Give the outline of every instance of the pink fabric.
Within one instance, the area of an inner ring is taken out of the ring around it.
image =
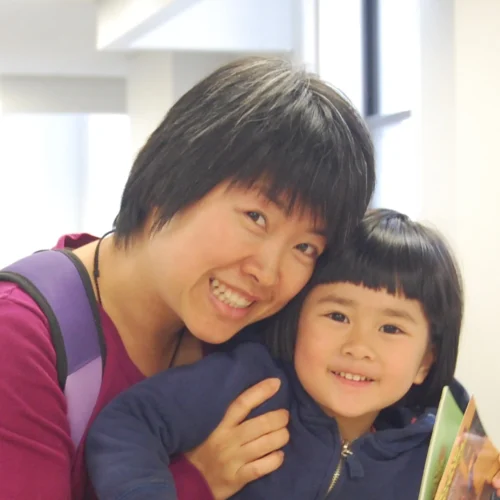
[[[33,301],[14,284],[0,282],[0,498],[7,500],[68,500],[95,499],[89,488],[82,447],[75,451],[71,439],[66,413],[66,404],[64,396],[58,385],[55,364],[55,352],[51,342],[46,319]],[[102,308],[100,314],[107,347],[107,358],[102,387],[94,415],[116,395],[144,378],[128,356],[114,325]],[[171,466],[180,500],[212,500],[212,495],[202,475],[183,457],[179,457]],[[59,240],[58,246],[75,248],[96,239],[88,235],[70,235]]]

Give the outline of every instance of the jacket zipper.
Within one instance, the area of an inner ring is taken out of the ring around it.
[[[340,458],[337,466],[332,477],[328,490],[325,496],[325,500],[336,485],[340,477],[345,461],[347,457],[353,454],[350,448],[350,442],[345,441],[342,445],[341,453],[340,454]]]

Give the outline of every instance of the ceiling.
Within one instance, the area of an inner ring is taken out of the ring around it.
[[[96,8],[93,0],[0,0],[0,74],[78,76],[124,76],[126,72],[126,56],[120,53],[100,52],[95,51],[96,29]]]

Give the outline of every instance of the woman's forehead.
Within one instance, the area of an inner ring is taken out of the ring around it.
[[[253,182],[245,183],[238,181],[227,182],[226,191],[235,190],[242,191],[256,197],[262,204],[272,204],[288,218],[308,219],[314,230],[324,236],[325,220],[320,212],[319,208],[313,206],[304,198],[285,186],[281,189],[269,181],[262,179]]]

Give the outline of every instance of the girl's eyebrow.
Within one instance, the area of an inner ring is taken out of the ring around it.
[[[346,297],[341,297],[332,293],[329,294],[322,297],[318,300],[318,304],[331,303],[332,303],[345,306],[353,306],[357,304],[354,300],[345,298]]]
[[[417,323],[417,322],[413,316],[405,310],[401,309],[397,309],[387,308],[383,310],[382,309],[382,313],[387,316],[397,318],[405,319],[415,324]]]

